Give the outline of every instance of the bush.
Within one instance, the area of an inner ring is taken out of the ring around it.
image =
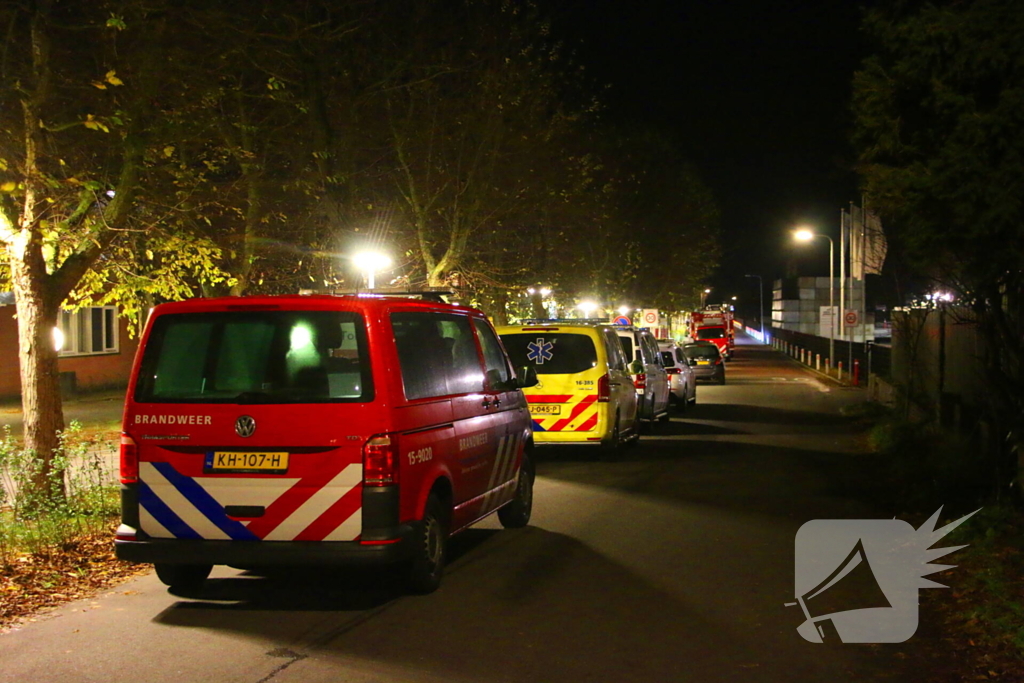
[[[995,470],[991,455],[984,453],[967,437],[945,431],[933,425],[912,423],[904,420],[890,418],[880,422],[870,431],[869,440],[873,449],[888,458],[890,479],[910,509],[931,510],[940,505],[945,505],[949,509],[965,509],[986,498],[993,490],[991,474]]]
[[[60,443],[48,475],[52,485],[41,490],[34,485],[43,470],[43,460],[24,448],[14,437],[9,427],[5,428],[0,445],[0,566],[8,565],[21,553],[47,554],[59,551],[75,539],[105,530],[111,517],[118,513],[117,489],[104,462],[105,456],[113,453],[111,444],[83,437],[80,424],[74,422],[60,436]]]

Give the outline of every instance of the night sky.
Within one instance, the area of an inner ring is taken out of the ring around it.
[[[838,238],[839,209],[860,198],[849,143],[851,78],[865,51],[859,29],[863,2],[768,0],[739,2],[724,0],[569,0],[563,7],[560,30],[582,42],[578,55],[596,81],[608,83],[606,118],[623,123],[654,126],[672,135],[714,192],[722,211],[723,260],[713,283],[711,302],[737,294],[743,300],[757,300],[756,280],[744,279],[744,273],[762,274],[765,284],[784,273],[787,259],[794,259],[799,275],[828,275],[826,241],[802,257],[788,239],[788,229],[797,224],[809,224]]]

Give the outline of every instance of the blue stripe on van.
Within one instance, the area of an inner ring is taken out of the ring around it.
[[[215,525],[223,531],[233,540],[261,540],[241,523],[228,517],[224,511],[223,506],[219,503],[193,479],[177,472],[170,463],[162,462],[153,462],[153,466],[190,502]]]
[[[542,432],[547,431],[540,423],[539,421],[535,420],[533,420],[533,431]]]
[[[139,502],[161,525],[177,538],[192,539],[201,539],[201,536],[186,523],[159,498],[155,494],[148,485],[140,480],[138,490]]]

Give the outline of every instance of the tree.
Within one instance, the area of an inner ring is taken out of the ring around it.
[[[951,290],[976,311],[988,344],[988,379],[993,389],[989,418],[1020,447],[1024,444],[1024,323],[1021,312],[1024,208],[1019,189],[1024,178],[1024,47],[1019,38],[1024,30],[1024,6],[1013,0],[977,0],[973,2],[896,2],[868,13],[863,26],[877,47],[854,77],[855,140],[864,188],[871,203],[887,220],[887,237],[920,272],[936,284]]]
[[[57,353],[52,336],[60,306],[66,302],[82,304],[92,297],[116,297],[116,286],[107,277],[127,273],[140,275],[119,258],[131,252],[124,242],[139,238],[161,201],[146,183],[157,171],[151,135],[159,107],[172,107],[166,94],[157,97],[165,44],[166,9],[156,0],[152,3],[37,0],[25,3],[5,3],[0,10],[6,38],[0,68],[0,148],[8,154],[0,162],[0,241],[4,248],[5,275],[15,295],[18,322],[20,371],[26,446],[44,462],[34,484],[59,496],[61,478],[52,476],[52,458],[63,423],[58,377]],[[180,240],[167,246],[179,249],[150,289],[159,292],[180,283],[181,267],[195,251]],[[141,260],[146,260],[167,236],[153,233],[143,245]],[[149,211],[139,211],[141,200],[152,200]]]

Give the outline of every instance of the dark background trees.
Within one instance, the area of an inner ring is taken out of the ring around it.
[[[0,3],[4,45],[0,57],[0,235],[0,287],[13,289],[17,302],[27,445],[46,457],[62,427],[56,353],[50,336],[60,307],[116,302],[133,318],[158,301],[202,294],[283,293],[306,287],[357,286],[361,278],[348,261],[354,249],[373,247],[390,252],[396,267],[382,279],[458,286],[461,297],[503,318],[509,302],[537,282],[556,288],[568,305],[581,295],[648,306],[680,307],[716,259],[714,202],[696,174],[670,143],[602,125],[598,91],[535,4],[480,0],[389,1],[257,0],[241,6],[229,0],[29,0]]]
[[[1024,327],[1021,298],[1024,270],[1024,204],[1020,190],[1024,171],[1024,42],[1024,6],[1012,0],[982,0],[974,2],[895,2],[867,13],[864,25],[876,48],[854,80],[855,136],[863,184],[869,201],[884,216],[887,236],[900,262],[908,265],[910,275],[925,280],[934,288],[955,293],[960,304],[972,308],[984,339],[989,397],[988,416],[1000,434],[1008,435],[1000,480],[1006,485],[1015,466],[1013,451],[1024,445]]]

